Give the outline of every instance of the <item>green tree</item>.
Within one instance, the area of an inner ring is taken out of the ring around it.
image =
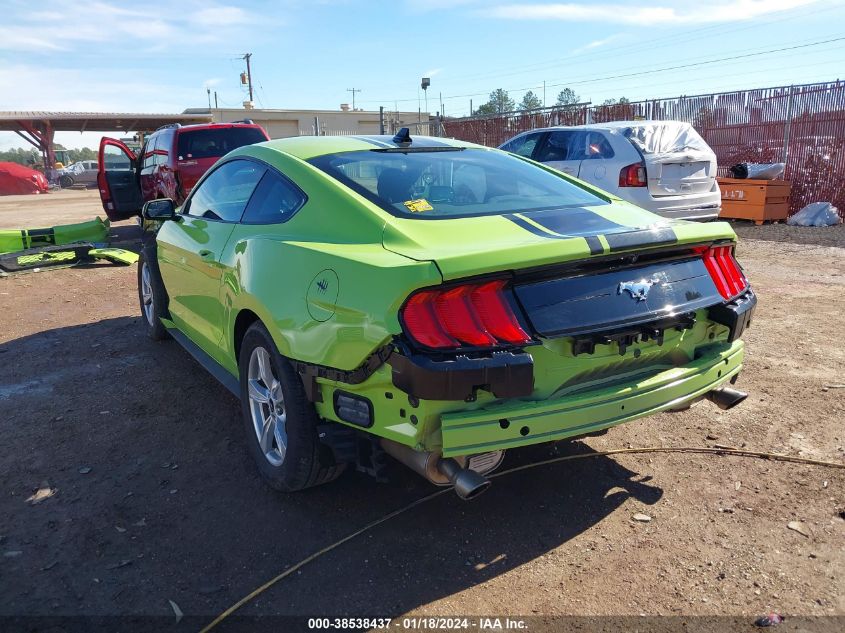
[[[0,162],[11,162],[23,165],[28,165],[39,162],[41,161],[40,154],[36,149],[16,148],[0,152]]]
[[[490,97],[488,102],[482,105],[476,110],[476,114],[499,114],[516,110],[515,103],[504,89],[499,88],[490,93]]]
[[[560,106],[577,104],[580,100],[580,96],[575,93],[571,88],[565,88],[558,93],[556,104]]]
[[[605,100],[601,105],[606,106],[621,105],[630,104],[630,100],[624,96],[617,99],[613,98]]]
[[[534,92],[529,90],[530,91],[526,92],[519,106],[519,110],[532,110],[537,109],[543,107],[542,101],[540,99]]]

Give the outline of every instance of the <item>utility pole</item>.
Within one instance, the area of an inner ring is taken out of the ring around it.
[[[215,109],[218,109],[218,94],[216,90],[214,92],[214,105]]]
[[[208,102],[208,106],[210,110],[211,108],[211,91],[209,87],[207,87]]]
[[[347,91],[352,93],[352,110],[355,111],[355,97],[356,93],[362,92],[362,89],[352,88],[351,89],[347,89]]]
[[[544,79],[543,84],[543,106],[545,109],[546,105],[546,82]]]
[[[253,100],[253,87],[251,75],[250,58],[251,60],[252,53],[245,53],[242,58],[246,61],[247,72],[246,70],[247,79],[249,94],[249,101],[252,102]]]

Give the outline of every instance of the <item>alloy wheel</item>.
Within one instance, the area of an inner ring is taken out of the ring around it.
[[[155,310],[152,286],[150,269],[147,263],[143,262],[141,274],[141,292],[142,306],[145,317],[151,326],[155,327]]]
[[[248,365],[247,383],[250,413],[260,450],[270,464],[277,467],[285,461],[288,440],[286,432],[286,411],[281,384],[274,373],[269,352],[263,347],[259,346],[252,351]]]

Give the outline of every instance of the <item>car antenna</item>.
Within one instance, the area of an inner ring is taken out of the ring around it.
[[[408,127],[402,127],[396,134],[392,139],[394,143],[401,144],[410,144],[412,141]]]

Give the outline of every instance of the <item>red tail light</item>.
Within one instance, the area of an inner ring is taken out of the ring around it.
[[[697,249],[702,255],[704,263],[720,294],[726,299],[730,299],[736,296],[748,288],[748,282],[741,270],[733,254],[733,247],[729,245]]]
[[[623,167],[619,175],[619,187],[643,187],[647,186],[645,166],[642,162],[639,162]]]
[[[418,292],[411,296],[402,311],[405,330],[417,343],[432,348],[452,349],[464,346],[475,346],[488,347],[503,344],[524,344],[530,342],[531,338],[520,325],[504,294],[505,279],[477,284],[467,284],[443,290],[426,290]]]

